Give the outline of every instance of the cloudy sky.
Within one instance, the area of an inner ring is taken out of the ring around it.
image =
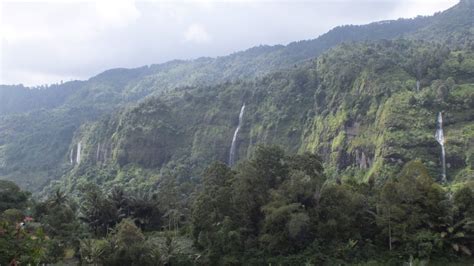
[[[0,0],[0,84],[14,84],[37,85],[77,79],[86,79],[107,69],[119,67],[135,67],[163,62],[174,59],[190,59],[202,56],[220,56],[262,44],[286,44],[292,41],[315,38],[319,35],[338,25],[349,24],[363,24],[379,20],[413,17],[417,15],[430,15],[456,4],[458,0],[258,0],[166,0],[144,1],[122,0],[99,0],[95,1],[81,0],[24,1]]]

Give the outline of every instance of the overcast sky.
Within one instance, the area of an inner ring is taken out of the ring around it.
[[[363,24],[380,20],[414,17],[418,15],[430,15],[456,4],[458,0],[268,0],[221,0],[135,1],[131,0],[75,1],[24,1],[0,0],[0,58],[1,62],[0,84],[14,84],[37,85],[75,79],[86,79],[107,69],[119,67],[135,67],[163,62],[174,59],[190,59],[202,56],[220,56],[262,44],[283,44],[304,39],[312,39],[338,25],[351,24]]]

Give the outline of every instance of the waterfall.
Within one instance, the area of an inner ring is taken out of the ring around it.
[[[239,116],[239,122],[237,127],[235,130],[233,137],[229,154],[229,161],[228,163],[230,166],[234,164],[235,160],[236,141],[238,134],[239,130],[240,130],[243,119],[244,111],[245,107],[245,103],[244,103],[241,108]]]
[[[74,148],[72,148],[70,153],[69,160],[70,158],[70,163],[71,165],[74,164],[73,154],[74,152]]]
[[[96,161],[98,162],[100,158],[101,144],[99,141],[96,154]]]
[[[416,82],[416,91],[418,92],[420,88],[420,82],[418,79]]]
[[[109,146],[105,146],[105,148],[103,158],[103,162],[105,163],[107,161],[108,151]]]
[[[77,145],[76,159],[76,163],[79,164],[80,164],[81,156],[81,143],[80,141]]]
[[[447,181],[446,176],[446,170],[445,151],[445,141],[443,129],[442,124],[443,123],[442,114],[443,113],[439,112],[438,117],[437,124],[437,128],[436,132],[435,137],[437,141],[440,145],[441,146],[441,150],[442,162],[441,160],[442,166],[442,181],[445,182]]]

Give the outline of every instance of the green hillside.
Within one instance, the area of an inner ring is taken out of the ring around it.
[[[337,27],[315,39],[274,46],[260,46],[222,57],[170,62],[133,69],[108,70],[86,81],[74,81],[44,87],[0,86],[0,265],[293,265],[473,265],[474,242],[474,0],[462,0],[458,5],[433,16]],[[443,177],[442,146],[445,148],[446,181]],[[440,115],[442,119],[443,139],[440,134]]]
[[[116,183],[133,181],[137,178],[152,179],[154,175],[159,175],[159,168],[180,169],[183,178],[197,175],[213,160],[227,162],[231,143],[241,105],[246,104],[242,126],[237,139],[237,154],[239,159],[248,158],[258,144],[276,144],[293,153],[312,152],[322,155],[329,175],[336,177],[356,177],[363,181],[371,178],[382,181],[397,173],[404,164],[412,160],[421,160],[428,168],[433,176],[440,176],[440,147],[434,138],[437,114],[442,111],[444,117],[449,181],[464,182],[472,177],[473,151],[473,122],[474,92],[473,71],[474,55],[472,51],[458,50],[451,51],[446,47],[418,41],[382,41],[376,42],[340,45],[315,60],[295,69],[276,73],[251,81],[231,82],[212,87],[202,87],[181,89],[162,97],[152,98],[96,123],[86,126],[74,137],[73,145],[82,142],[84,158],[70,175],[70,182],[95,181]],[[419,90],[416,86],[417,73],[422,73]],[[421,63],[416,58],[424,58]]]
[[[225,159],[237,113],[243,101],[255,100],[270,92],[271,96],[249,105],[249,113],[257,112],[260,117],[249,117],[241,134],[249,139],[242,139],[239,152],[241,158],[250,153],[254,144],[258,142],[282,143],[292,151],[317,150],[325,154],[336,171],[345,169],[361,154],[374,160],[382,151],[375,148],[374,144],[369,147],[354,144],[358,138],[347,142],[343,127],[349,128],[363,126],[362,131],[378,124],[376,115],[391,92],[414,87],[417,79],[424,89],[437,79],[446,81],[451,76],[455,83],[469,83],[469,52],[472,48],[472,1],[463,1],[447,11],[428,17],[379,22],[361,26],[340,26],[313,40],[295,42],[285,46],[261,46],[219,58],[204,58],[188,61],[176,61],[133,69],[115,69],[106,71],[86,81],[77,81],[32,89],[19,86],[0,86],[0,125],[2,138],[0,144],[0,177],[16,181],[32,190],[38,190],[51,179],[56,179],[67,173],[68,150],[78,141],[71,138],[80,135],[78,129],[113,113],[129,108],[146,97],[159,98],[165,101],[183,101],[178,98],[185,94],[188,103],[179,103],[186,108],[175,114],[196,127],[196,133],[185,132],[180,135],[185,141],[179,143],[193,146],[192,151],[179,151],[180,147],[167,144],[171,154],[160,155],[161,159],[145,166],[157,166],[177,159],[204,162],[217,158]],[[401,48],[386,49],[391,55],[382,54],[388,62],[382,62],[378,55],[383,44],[367,44],[349,52],[340,47],[317,59],[318,55],[338,44],[345,42],[396,38],[425,39],[440,43],[445,48],[435,48],[435,44],[426,44],[428,51],[409,54]],[[460,61],[467,52],[467,59],[461,66],[460,74],[447,72],[433,73],[422,64],[433,64],[429,67],[439,68],[449,53],[457,53]],[[204,105],[209,106],[209,97],[224,97],[228,97],[217,107],[218,102],[212,103],[214,110],[200,110],[193,121],[187,121],[197,99],[202,99]],[[203,118],[218,116],[219,128],[204,127]],[[339,122],[319,128],[320,123],[327,123],[326,112]],[[446,56],[427,60],[430,49]],[[281,101],[298,95],[305,103]],[[129,140],[117,139],[117,145],[126,150]],[[370,121],[359,121],[358,116],[370,111]],[[368,62],[362,61],[363,53],[374,53]],[[428,110],[431,116],[444,108],[438,107]],[[134,156],[126,154],[126,162],[135,162]],[[332,60],[343,65],[333,65],[320,60]],[[211,144],[207,139],[212,135],[219,135]],[[135,154],[147,161],[148,155]],[[353,102],[344,99],[356,95]],[[340,110],[333,109],[343,103]],[[174,128],[182,128],[182,123]],[[443,35],[440,31],[450,32]]]

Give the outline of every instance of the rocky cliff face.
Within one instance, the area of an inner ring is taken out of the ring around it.
[[[105,168],[97,162],[97,151],[100,143],[108,143],[112,147],[106,168],[112,170],[104,174],[109,182],[116,182],[120,171],[126,171],[128,180],[138,178],[128,170],[150,177],[165,169],[180,169],[178,175],[196,176],[212,160],[226,161],[242,103],[246,104],[245,114],[237,140],[236,156],[241,159],[249,156],[258,144],[277,144],[294,153],[308,151],[320,154],[327,164],[328,174],[336,176],[356,176],[362,179],[384,180],[391,177],[409,160],[419,159],[428,166],[433,176],[440,176],[440,152],[435,137],[437,113],[444,113],[448,170],[448,179],[460,181],[472,176],[473,151],[474,93],[473,73],[474,53],[468,50],[452,50],[440,45],[414,41],[381,41],[338,46],[316,60],[298,68],[272,74],[252,81],[225,83],[216,86],[188,88],[176,91],[166,97],[154,98],[91,126],[82,132],[81,139],[88,148],[88,163],[71,172],[69,182],[97,177],[86,173]],[[420,80],[420,89],[416,88],[416,80]]]
[[[437,171],[439,154],[433,136],[436,112],[445,112],[446,120],[448,174],[453,178],[461,173],[472,173],[466,168],[472,160],[472,118],[468,109],[472,107],[473,62],[472,57],[474,29],[472,24],[473,0],[466,0],[446,11],[429,17],[372,23],[367,25],[338,27],[313,40],[296,42],[285,46],[261,46],[220,58],[202,58],[190,61],[176,61],[133,69],[115,69],[107,71],[87,81],[65,83],[34,91],[23,87],[0,86],[0,178],[10,179],[33,190],[39,189],[51,180],[65,176],[73,183],[85,176],[89,179],[120,180],[142,174],[151,175],[167,169],[176,169],[186,176],[195,176],[203,166],[213,160],[226,161],[242,103],[246,102],[246,114],[236,142],[236,157],[248,157],[258,144],[278,144],[293,152],[315,151],[324,157],[330,174],[358,176],[364,178],[389,175],[408,160],[419,158],[429,165],[433,173]],[[81,141],[81,164],[70,164],[70,157]],[[405,41],[374,41],[372,40],[405,38]],[[424,38],[431,43],[415,41]],[[49,97],[58,94],[60,98]]]

